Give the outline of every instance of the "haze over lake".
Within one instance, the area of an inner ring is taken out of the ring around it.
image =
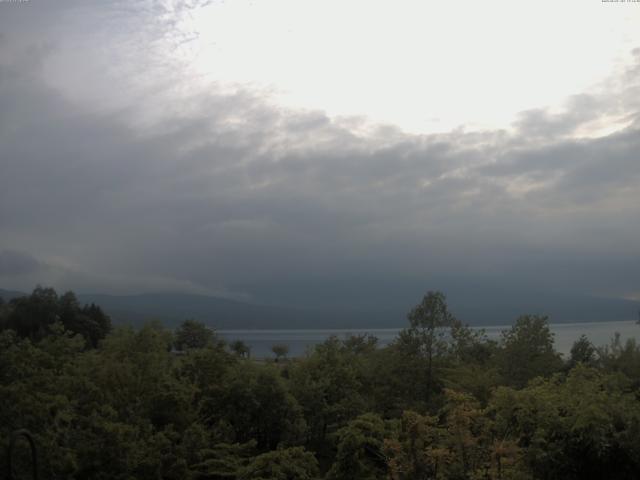
[[[289,356],[302,356],[313,346],[323,342],[332,335],[342,338],[351,335],[369,334],[377,337],[380,346],[387,345],[394,340],[401,329],[396,328],[386,329],[320,329],[246,330],[221,330],[217,333],[227,341],[242,340],[250,347],[252,356],[257,358],[274,357],[271,348],[274,344],[284,344],[289,346]],[[616,332],[620,334],[622,341],[640,336],[640,325],[633,321],[616,321],[612,322],[600,322],[557,324],[550,324],[551,329],[555,336],[555,349],[566,357],[575,341],[583,334],[597,347],[609,344]],[[488,338],[498,340],[502,331],[509,328],[509,325],[483,327]]]

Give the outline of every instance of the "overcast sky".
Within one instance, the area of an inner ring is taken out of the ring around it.
[[[451,294],[481,286],[498,292],[518,288],[640,299],[640,3],[608,3],[600,0],[445,2],[291,0],[163,1],[80,0],[0,2],[0,288],[29,290],[37,283],[83,292],[128,293],[169,291],[212,294],[263,303],[298,305],[362,305],[371,302],[404,302],[432,288]]]

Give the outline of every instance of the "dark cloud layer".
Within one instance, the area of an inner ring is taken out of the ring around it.
[[[282,110],[258,92],[242,89],[223,93],[214,85],[181,97],[179,112],[172,103],[149,124],[136,123],[135,116],[149,104],[148,97],[128,102],[124,108],[102,109],[74,100],[47,81],[47,59],[56,54],[55,38],[28,41],[0,20],[0,251],[0,280],[5,288],[27,288],[39,281],[82,291],[136,292],[166,290],[210,293],[270,303],[316,305],[411,304],[425,289],[445,289],[451,295],[491,287],[498,295],[516,288],[616,296],[640,296],[640,155],[640,51],[636,51],[636,63],[612,77],[612,89],[572,97],[561,115],[542,109],[522,113],[510,131],[466,132],[417,136],[384,125],[365,135],[357,134],[358,119],[331,119],[321,112]],[[611,117],[622,118],[625,125],[613,133],[591,136],[579,132]],[[162,87],[157,102],[166,102]],[[127,87],[125,80],[113,89]]]
[[[10,277],[40,273],[47,269],[47,266],[32,256],[21,252],[9,250],[0,251],[0,276]]]

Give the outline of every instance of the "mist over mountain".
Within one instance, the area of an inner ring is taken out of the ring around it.
[[[414,304],[377,306],[354,308],[338,307],[322,308],[261,305],[201,295],[166,293],[152,293],[135,295],[78,294],[79,301],[86,304],[93,303],[101,306],[112,318],[115,324],[132,324],[138,326],[149,320],[160,320],[172,327],[189,318],[205,322],[209,326],[219,329],[282,329],[393,328],[404,327],[407,323],[407,313]],[[485,292],[475,291],[449,296],[448,300],[453,313],[464,322],[474,326],[512,324],[519,315],[530,314],[549,315],[551,323],[592,322],[630,320],[636,319],[640,308],[640,302],[622,299],[530,292],[517,294],[513,292],[504,297],[490,296]],[[26,294],[20,292],[0,289],[0,296],[6,300]]]
[[[145,2],[110,0],[102,2],[0,2],[0,286],[27,292],[38,283],[64,290],[117,295],[96,298],[118,319],[195,317],[225,327],[314,327],[403,325],[408,310],[430,289],[444,292],[454,313],[469,324],[507,324],[524,312],[547,313],[554,322],[635,318],[640,292],[640,34],[637,4],[620,5],[620,18],[604,17],[619,5],[576,1],[553,5],[553,17],[581,30],[574,35],[549,23],[550,14],[536,6],[466,2],[465,7],[420,1],[400,8],[390,2],[368,12],[393,35],[361,20],[364,9],[349,3],[306,2],[294,12],[280,2],[162,2],[150,9]],[[235,26],[249,18],[270,19],[251,26],[258,43]],[[339,17],[346,20],[327,36],[318,26]],[[515,21],[513,29],[501,20],[507,8]],[[286,102],[281,93],[287,91],[301,102]],[[370,29],[357,36],[349,25]],[[545,25],[544,39],[534,19]]]

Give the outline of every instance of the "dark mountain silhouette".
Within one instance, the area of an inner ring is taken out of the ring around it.
[[[20,297],[26,295],[26,293],[18,291],[0,289],[0,298],[4,299],[6,301],[10,300],[12,298]]]
[[[370,328],[401,327],[406,325],[406,315],[412,305],[400,305],[380,306],[373,304],[367,308],[334,307],[325,309],[262,305],[202,295],[165,293],[133,295],[77,294],[80,303],[97,303],[108,313],[116,324],[131,324],[136,326],[153,319],[162,320],[167,326],[175,326],[184,319],[193,318],[219,329],[269,329],[294,328],[305,329]],[[521,314],[548,314],[552,323],[636,320],[640,303],[632,300],[576,295],[527,292],[512,292],[497,295],[488,291],[469,290],[446,297],[452,311],[461,320],[472,325],[499,325],[510,324]],[[21,292],[0,289],[0,297],[7,299],[25,294]]]

